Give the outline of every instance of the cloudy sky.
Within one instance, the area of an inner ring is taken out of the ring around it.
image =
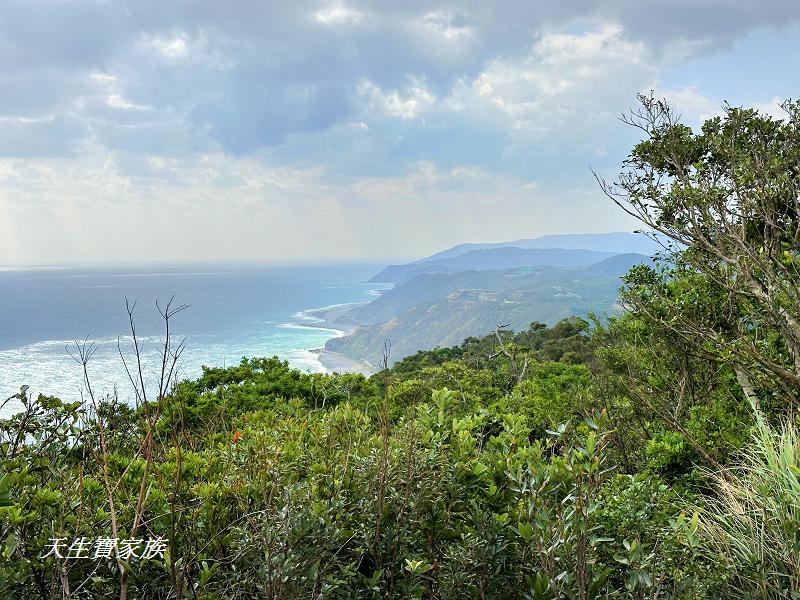
[[[718,112],[724,101],[778,113],[777,101],[798,95],[800,76],[800,4],[795,0],[673,0],[669,2],[630,0],[403,2],[286,2],[255,0],[58,0],[1,0],[0,23],[0,264],[231,259],[295,260],[422,255],[462,241],[496,241],[549,233],[630,230],[634,227],[599,191],[589,169],[613,175],[637,137],[616,118],[635,103],[635,94],[651,90],[671,100],[690,125]]]

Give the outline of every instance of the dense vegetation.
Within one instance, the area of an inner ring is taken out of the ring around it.
[[[656,266],[635,266],[625,277],[620,299],[628,311],[608,320],[567,319],[550,328],[537,323],[516,333],[503,328],[453,347],[419,352],[368,379],[358,375],[311,375],[292,370],[277,358],[244,360],[236,367],[207,369],[199,379],[165,386],[134,409],[109,400],[76,405],[19,392],[25,411],[0,423],[0,592],[7,598],[598,598],[788,598],[800,596],[800,472],[796,410],[800,393],[800,212],[800,105],[789,104],[784,122],[733,107],[695,134],[675,120],[665,104],[643,97],[643,109],[631,118],[649,135],[633,151],[616,186],[605,186],[611,197],[675,245]],[[164,557],[136,561],[41,558],[51,539],[112,536],[123,539],[161,535],[169,541]],[[178,358],[180,352],[167,341],[164,357]]]

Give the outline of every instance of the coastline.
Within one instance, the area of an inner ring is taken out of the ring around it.
[[[359,326],[343,318],[346,313],[356,306],[367,304],[369,302],[356,302],[300,311],[296,316],[303,321],[302,326],[323,329],[335,332],[334,337],[345,337],[352,334]],[[353,358],[340,353],[327,350],[323,348],[310,349],[327,373],[357,373],[368,377],[377,372],[376,368],[366,361]]]
[[[312,353],[316,355],[317,359],[328,373],[356,373],[368,377],[376,373],[377,369],[365,361],[358,360],[344,355],[321,348],[311,350]]]

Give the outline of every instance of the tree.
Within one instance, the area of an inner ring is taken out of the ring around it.
[[[665,247],[669,262],[659,271],[643,266],[629,273],[626,300],[630,308],[678,337],[689,349],[731,367],[743,394],[757,411],[776,386],[794,407],[800,399],[800,134],[800,102],[784,102],[785,119],[774,119],[755,110],[725,106],[724,115],[706,121],[698,134],[682,123],[667,103],[650,96],[640,96],[641,108],[622,119],[647,135],[631,152],[615,184],[597,177],[607,195],[628,213],[637,218]],[[696,297],[692,303],[673,285],[673,281],[694,282],[714,298],[714,311],[708,311],[708,297]]]

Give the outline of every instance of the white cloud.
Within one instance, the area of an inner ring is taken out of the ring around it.
[[[770,102],[755,103],[751,104],[751,107],[759,111],[761,114],[770,116],[774,119],[784,120],[787,116],[786,111],[780,106],[786,99],[775,96]]]
[[[423,79],[410,75],[406,88],[401,92],[397,90],[385,91],[369,80],[363,80],[358,87],[358,95],[366,101],[367,109],[377,114],[401,118],[407,120],[413,119],[421,116],[436,103],[436,97],[428,90]]]
[[[490,60],[476,76],[459,80],[449,94],[437,106],[438,111],[460,113],[465,118],[486,128],[507,132],[509,138],[503,156],[521,155],[530,152],[531,143],[552,151],[569,148],[573,152],[596,158],[608,155],[607,142],[617,137],[612,132],[620,129],[616,118],[635,102],[635,93],[651,84],[658,71],[658,66],[643,43],[630,40],[619,25],[607,24],[581,33],[541,32],[526,54],[515,57],[500,57]]]
[[[236,61],[222,51],[227,46],[236,46],[236,41],[226,43],[224,38],[220,38],[214,23],[190,31],[183,31],[172,33],[167,35],[147,33],[142,34],[138,42],[133,49],[139,51],[138,55],[134,52],[132,58],[133,62],[155,57],[159,59],[155,64],[161,63],[176,67],[206,67],[219,71],[223,71],[233,68]],[[132,67],[134,72],[143,70],[147,68],[147,64],[126,64],[127,69]]]
[[[315,21],[321,24],[326,25],[357,24],[361,23],[364,17],[363,13],[348,7],[340,2],[334,2],[326,7],[317,11],[313,15]]]
[[[475,33],[475,28],[465,23],[462,16],[450,10],[436,10],[426,13],[423,17],[423,22],[429,31],[433,32],[446,41],[452,43],[462,44],[467,42],[472,39]]]
[[[179,36],[173,37],[149,37],[146,43],[155,50],[168,59],[177,59],[186,58],[189,54],[189,50],[185,39]]]
[[[710,97],[694,86],[671,88],[664,88],[656,86],[648,89],[642,89],[641,93],[648,94],[652,92],[658,98],[663,98],[667,100],[675,112],[685,124],[694,127],[698,127],[706,120],[724,114],[722,101]]]
[[[110,107],[128,110],[143,110],[150,107],[133,103],[126,99],[121,94],[111,94],[106,98],[106,102]]]
[[[642,43],[627,41],[620,26],[606,25],[596,30],[578,34],[571,34],[547,32],[541,35],[529,54],[519,59],[493,59],[480,75],[470,82],[464,82],[454,93],[452,101],[458,105],[496,109],[507,115],[515,130],[546,133],[563,126],[566,119],[593,119],[598,111],[614,110],[616,105],[621,108],[623,102],[630,102],[631,89],[653,76],[655,69],[648,63],[646,50]]]
[[[107,86],[112,86],[118,82],[118,78],[115,76],[110,74],[98,72],[93,72],[88,75],[91,80]]]
[[[36,124],[52,122],[54,120],[52,116],[36,117],[12,116],[0,116],[0,123],[25,124]]]

